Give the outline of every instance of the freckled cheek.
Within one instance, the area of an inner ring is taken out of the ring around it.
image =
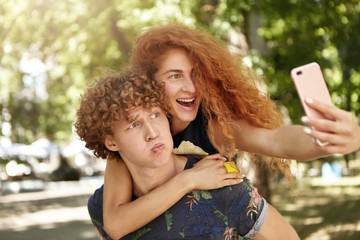
[[[167,101],[172,102],[172,101],[176,101],[176,94],[177,92],[175,88],[171,86],[166,85],[164,90],[165,96],[167,100]]]

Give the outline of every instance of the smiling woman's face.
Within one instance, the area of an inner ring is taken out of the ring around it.
[[[157,81],[165,83],[165,94],[172,110],[170,110],[173,135],[183,130],[189,123],[195,119],[200,105],[200,98],[193,80],[194,72],[193,63],[188,54],[185,50],[175,48],[167,51],[162,57],[157,71],[154,76]]]

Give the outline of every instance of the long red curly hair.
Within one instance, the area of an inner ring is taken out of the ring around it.
[[[226,142],[228,151],[232,154],[236,153],[234,138],[228,123],[240,120],[243,120],[254,126],[270,129],[279,128],[282,124],[282,119],[275,105],[268,96],[260,91],[258,87],[261,81],[243,62],[241,58],[233,55],[214,37],[202,30],[191,28],[177,23],[163,26],[150,28],[137,37],[133,50],[131,58],[131,64],[139,65],[145,69],[152,76],[157,70],[162,57],[167,50],[174,48],[180,48],[186,50],[194,64],[195,80],[195,84],[202,98],[202,111],[208,122],[208,127],[212,128],[214,122],[218,124],[222,127],[224,137],[229,140]],[[282,159],[273,158],[270,165],[274,170],[277,166],[287,177],[290,177],[289,161]],[[221,149],[218,145],[214,147]],[[208,136],[213,140],[213,136]]]

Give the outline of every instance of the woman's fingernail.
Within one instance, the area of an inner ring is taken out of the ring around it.
[[[308,103],[312,104],[314,102],[313,99],[309,98],[307,98],[304,100]]]
[[[329,142],[321,142],[320,140],[316,139],[316,143],[321,147],[323,147],[329,145]]]
[[[304,131],[306,134],[310,134],[311,133],[311,129],[307,127],[306,128],[305,126]]]
[[[305,116],[303,116],[302,115],[301,120],[303,123],[308,123],[309,122],[309,118]]]

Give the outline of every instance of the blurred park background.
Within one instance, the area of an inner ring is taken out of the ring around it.
[[[299,124],[303,112],[290,76],[290,69],[316,60],[321,65],[334,105],[351,112],[358,121],[360,117],[360,0],[161,0],[0,0],[0,214],[0,239],[97,239],[87,214],[86,206],[87,198],[102,182],[105,160],[95,158],[78,139],[72,128],[81,94],[103,67],[118,70],[127,63],[136,34],[147,27],[177,22],[204,29],[222,41],[232,53],[243,57],[246,64],[263,79],[273,99],[278,102],[286,124]],[[267,189],[267,198],[295,227],[302,239],[360,239],[360,153],[356,152],[348,155],[337,155],[307,163],[293,163],[294,186],[270,174],[261,174],[262,183]]]

